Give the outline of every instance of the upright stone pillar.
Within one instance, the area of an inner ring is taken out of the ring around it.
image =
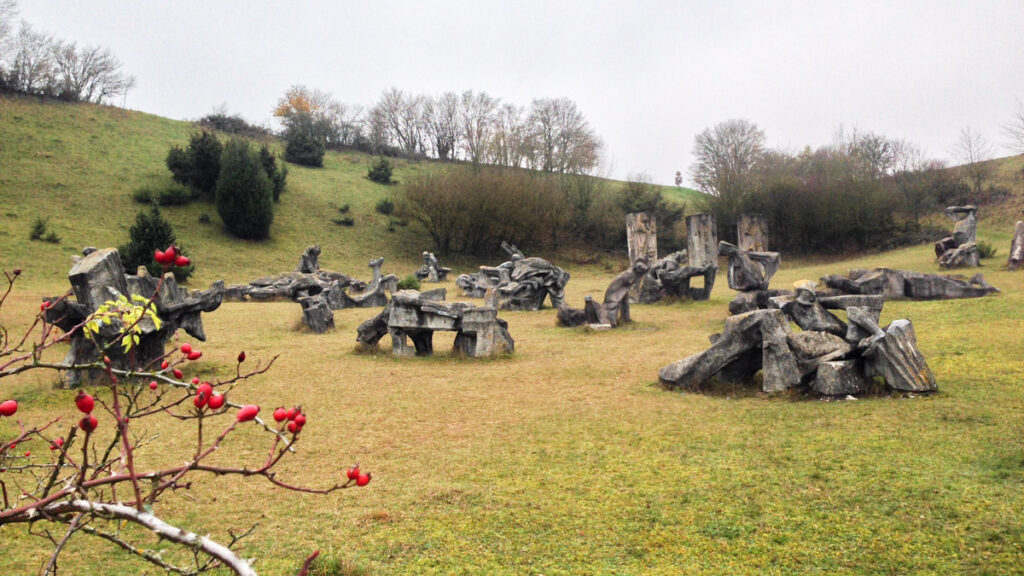
[[[688,264],[691,269],[703,271],[704,285],[701,289],[689,287],[689,297],[694,300],[705,300],[709,298],[715,279],[718,267],[718,244],[715,220],[713,214],[692,214],[686,217],[687,235],[687,248]]]
[[[1011,243],[1010,252],[1008,260],[1008,269],[1015,270],[1024,264],[1024,221],[1017,221],[1014,233]]]
[[[758,214],[742,214],[738,217],[737,224],[738,237],[737,246],[741,251],[752,252],[766,252],[768,243],[768,221]]]
[[[627,241],[630,264],[634,264],[639,259],[644,257],[651,266],[657,259],[657,246],[656,221],[645,212],[626,214]]]

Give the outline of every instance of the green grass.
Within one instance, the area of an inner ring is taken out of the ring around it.
[[[456,359],[445,354],[451,338],[436,336],[434,358],[394,359],[389,354],[356,354],[355,327],[376,311],[348,310],[336,312],[336,330],[322,336],[299,331],[300,306],[291,303],[228,303],[203,318],[209,339],[195,373],[231,371],[238,349],[253,362],[281,354],[271,373],[234,391],[234,399],[252,401],[267,408],[301,403],[310,417],[296,456],[283,465],[281,479],[314,486],[330,483],[356,460],[375,477],[369,487],[326,496],[292,495],[257,481],[202,477],[190,491],[177,492],[156,511],[192,530],[224,540],[228,531],[260,523],[241,555],[259,558],[260,574],[293,574],[313,549],[323,549],[341,574],[1024,574],[1024,339],[1020,338],[1022,276],[1002,266],[1012,229],[989,223],[983,211],[979,238],[992,242],[1002,253],[981,270],[1002,294],[975,300],[945,302],[888,302],[884,322],[905,316],[914,322],[921,349],[938,379],[939,393],[925,398],[876,398],[847,402],[794,401],[757,395],[707,396],[662,390],[656,386],[658,368],[708,347],[708,336],[721,329],[732,294],[721,271],[710,301],[632,307],[635,325],[601,333],[555,327],[555,311],[502,312],[516,341],[516,355],[490,361]],[[0,312],[0,323],[15,331],[37,311],[40,296],[64,290],[70,255],[82,244],[120,243],[127,232],[77,224],[71,215],[50,220],[66,240],[56,249],[27,241],[28,225],[48,203],[11,178],[45,148],[10,136],[20,121],[51,132],[58,121],[87,124],[91,115],[114,134],[137,134],[139,159],[123,185],[118,178],[101,178],[89,166],[105,156],[87,144],[89,131],[68,129],[64,138],[83,166],[41,163],[32,185],[70,202],[70,192],[52,183],[84,180],[78,189],[123,196],[128,207],[132,187],[163,176],[164,139],[184,141],[188,126],[110,108],[75,114],[59,104],[46,114],[68,115],[54,120],[48,129],[38,117],[38,103],[0,98],[1,259],[4,268],[21,265],[29,278]],[[373,208],[388,192],[364,179],[368,157],[329,153],[324,170],[293,168],[269,244],[229,243],[214,225],[199,225],[197,205],[164,210],[201,265],[198,286],[223,276],[231,282],[295,267],[303,245],[319,242],[325,267],[358,274],[377,250],[412,271],[422,247],[406,232],[385,232],[386,219]],[[772,287],[873,265],[939,272],[930,245],[848,259],[784,259]],[[23,403],[18,417],[34,422],[76,419],[72,392],[53,388],[53,374],[31,373],[0,383],[0,397],[16,397]],[[136,574],[154,571],[104,544],[77,537],[62,558],[62,571],[75,574]],[[0,529],[3,572],[13,574],[36,572],[48,547],[18,526]],[[150,451],[145,463],[181,462],[195,434],[176,421],[151,420],[162,450]],[[578,308],[588,294],[599,298],[618,268],[569,266],[568,302]],[[258,434],[238,434],[220,454],[256,464],[265,449]],[[354,228],[333,225],[339,207],[350,202]],[[112,156],[128,155],[129,146],[111,136],[107,149]],[[106,210],[83,204],[84,223],[102,217]],[[399,163],[398,179],[429,164]],[[0,438],[10,437],[16,424],[0,420]]]
[[[685,203],[688,208],[688,212],[693,212],[698,198],[703,194],[698,191],[690,188],[673,186],[661,186],[660,189],[664,196],[677,202],[683,204]]]

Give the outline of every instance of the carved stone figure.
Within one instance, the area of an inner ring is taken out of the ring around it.
[[[780,253],[772,252],[763,252],[743,250],[725,241],[719,241],[719,253],[729,258],[729,265],[727,278],[729,287],[734,290],[744,292],[756,290],[767,290],[771,279],[779,267],[780,261]]]
[[[553,307],[558,308],[564,299],[564,289],[570,278],[568,273],[544,259],[535,257],[526,258],[515,246],[503,242],[502,246],[510,256],[510,260],[496,267],[481,267],[478,273],[460,275],[455,283],[462,291],[463,295],[473,297],[484,297],[490,305],[500,309],[523,310],[539,310],[548,297]]]
[[[396,292],[385,310],[362,324],[357,331],[357,341],[362,346],[375,348],[384,334],[390,334],[392,343],[392,353],[399,356],[428,355],[433,354],[433,336],[436,331],[456,331],[453,347],[458,353],[471,357],[485,357],[514,352],[514,341],[508,332],[506,322],[497,317],[497,311],[492,307],[481,307],[459,302],[444,302],[444,290],[421,293],[411,290]]]
[[[883,330],[878,324],[884,299],[877,295],[837,296],[817,297],[814,282],[797,283],[795,296],[780,296],[769,299],[774,309],[750,311],[728,317],[723,333],[712,336],[712,345],[709,349],[664,367],[659,373],[660,380],[666,386],[697,390],[705,389],[714,379],[750,383],[758,369],[762,372],[761,391],[772,393],[802,387],[824,396],[841,396],[864,393],[872,389],[871,378],[880,376],[891,390],[906,392],[930,392],[936,390],[935,379],[918,347],[910,320],[896,320]],[[845,323],[828,310],[845,310],[849,322]],[[795,333],[788,327],[791,320],[802,328]]]
[[[444,267],[440,266],[438,260],[432,252],[423,251],[424,265],[414,273],[419,280],[434,283],[443,282],[447,279],[447,275],[451,272],[451,268]]]
[[[627,242],[629,260],[631,264],[640,259],[644,259],[649,263],[657,260],[657,230],[655,220],[646,213],[642,212],[626,214]]]
[[[737,220],[737,246],[739,250],[749,252],[766,252],[768,244],[768,223],[761,215],[755,214],[740,214]]]
[[[313,245],[306,248],[300,258],[300,262],[297,271],[301,274],[312,274],[316,272],[320,269],[318,259],[321,252],[321,249],[319,245]]]
[[[935,243],[935,250],[940,266],[944,268],[950,268],[966,266],[975,267],[980,266],[980,256],[976,244],[977,219],[976,215],[977,207],[972,205],[946,207],[944,214],[955,222],[953,235]]]
[[[872,270],[852,270],[846,276],[828,275],[822,278],[824,284],[839,294],[871,294],[880,295],[887,299],[936,300],[982,297],[994,293],[998,293],[999,289],[987,283],[980,273],[970,278],[957,275],[943,275],[880,268]]]
[[[630,268],[618,275],[609,285],[605,292],[603,304],[597,306],[591,297],[587,297],[583,311],[568,307],[564,302],[558,308],[557,318],[562,326],[581,326],[585,324],[596,326],[606,326],[613,327],[631,322],[629,307],[629,294],[632,287],[645,276],[649,268],[646,260],[641,259],[633,263]]]
[[[157,293],[155,301],[157,316],[162,320],[159,331],[151,320],[146,319],[139,323],[142,331],[139,343],[133,349],[135,365],[145,367],[164,355],[165,345],[179,328],[201,341],[206,339],[200,314],[216,310],[221,303],[224,292],[224,282],[216,282],[206,291],[188,291],[178,286],[172,274],[166,273],[161,284],[140,266],[137,276],[127,276],[123,269],[118,251],[113,248],[92,251],[75,261],[68,275],[76,301],[48,299],[52,304],[45,312],[47,321],[68,332],[85,320],[106,302],[124,296],[130,299],[133,294],[148,298]],[[71,348],[64,362],[70,365],[92,363],[99,359],[100,350],[80,329],[71,333]],[[106,350],[115,367],[122,369],[132,369],[131,362],[121,346],[115,345]],[[100,343],[109,342],[118,335],[121,325],[111,324],[102,328],[99,333]],[[77,386],[81,381],[83,372],[74,370],[64,373],[68,384]],[[88,374],[84,376],[90,379],[99,375]]]
[[[1011,242],[1010,251],[1008,259],[1008,269],[1015,270],[1024,264],[1024,221],[1018,221],[1015,226],[1014,234]]]

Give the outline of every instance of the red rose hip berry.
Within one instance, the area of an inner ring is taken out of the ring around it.
[[[82,413],[88,414],[93,411],[95,404],[94,398],[91,395],[87,394],[83,391],[79,391],[79,392],[75,399],[76,406]]]

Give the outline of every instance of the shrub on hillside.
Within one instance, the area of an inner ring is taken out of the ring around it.
[[[193,189],[197,195],[207,200],[213,197],[220,171],[220,165],[223,146],[212,132],[205,130],[191,135],[189,144],[185,149],[175,146],[171,148],[166,159],[166,164],[176,181]]]
[[[410,289],[411,290],[419,290],[421,286],[420,280],[413,274],[407,276],[403,279],[399,281],[397,285],[397,289],[402,290]]]
[[[385,158],[382,157],[372,165],[368,170],[368,177],[371,181],[382,184],[393,184],[392,178],[393,168],[391,162]]]
[[[273,188],[258,154],[252,150],[248,142],[240,139],[232,139],[225,145],[221,161],[221,173],[217,182],[215,199],[218,212],[228,231],[239,238],[248,239],[264,239],[270,237],[270,228],[273,218]]]
[[[316,167],[322,167],[326,148],[326,140],[317,123],[308,115],[298,115],[290,119],[283,134],[286,141],[285,156],[286,161],[302,165]]]
[[[249,123],[237,114],[228,114],[226,109],[219,109],[199,119],[198,124],[202,127],[223,132],[229,134],[254,138],[262,138],[270,136],[271,132],[266,128]]]
[[[266,144],[262,144],[259,150],[259,155],[260,161],[272,185],[272,194],[274,202],[278,202],[280,198],[280,194],[284,191],[286,184],[288,170],[284,163],[278,166],[275,155],[270,150]]]
[[[596,180],[566,175],[554,175],[510,169],[486,168],[453,168],[444,172],[420,175],[407,183],[396,214],[422,225],[432,239],[434,251],[443,254],[458,252],[483,256],[499,256],[502,240],[514,243],[527,251],[557,250],[571,244],[592,248],[615,247],[624,227],[623,213],[614,205],[609,188]]]
[[[138,212],[134,225],[129,230],[129,240],[127,244],[119,246],[118,250],[126,273],[134,275],[140,266],[144,266],[153,277],[160,277],[163,273],[163,265],[155,261],[154,255],[157,250],[162,250],[171,245],[176,245],[178,252],[182,255],[187,255],[183,246],[177,244],[173,227],[162,216],[158,207],[154,204],[149,212]],[[187,267],[172,267],[175,278],[178,282],[183,282],[194,273],[195,263],[190,263]]]
[[[383,215],[389,215],[393,214],[395,209],[395,205],[393,201],[387,198],[384,198],[378,202],[375,208],[377,212]]]
[[[133,199],[136,203],[145,204],[155,204],[161,206],[175,206],[187,204],[191,199],[191,195],[190,190],[176,183],[161,188],[147,186],[136,189],[132,194]]]
[[[61,239],[59,235],[48,227],[48,218],[43,218],[39,217],[34,222],[29,235],[30,240],[35,241],[41,241],[55,244],[59,244]]]

